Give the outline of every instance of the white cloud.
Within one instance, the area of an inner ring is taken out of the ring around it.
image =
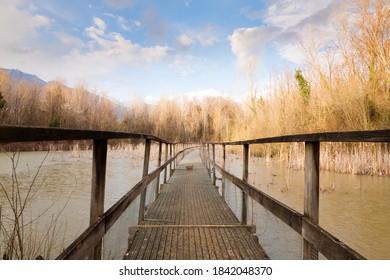
[[[186,49],[190,47],[193,43],[193,39],[188,35],[183,33],[183,34],[180,35],[176,40],[177,47],[180,49]]]
[[[129,20],[121,16],[112,14],[110,13],[104,13],[104,15],[116,19],[119,26],[124,30],[130,32],[136,29],[139,29],[142,25],[139,21],[131,19]]]
[[[232,52],[236,55],[238,60],[237,64],[239,68],[252,68],[257,66],[260,62],[261,56],[265,48],[266,44],[272,41],[280,32],[280,28],[269,26],[258,26],[260,27],[248,28],[242,28],[234,30],[233,34],[229,38],[231,44],[231,48]]]
[[[197,34],[197,38],[202,46],[211,46],[215,44],[218,40],[217,31],[217,26],[212,24],[208,24]]]
[[[121,34],[113,32],[106,33],[106,24],[102,19],[95,17],[93,19],[94,25],[85,29],[86,35],[92,39],[88,43],[90,50],[84,56],[90,58],[94,58],[100,61],[103,59],[113,59],[117,64],[130,63],[150,63],[157,62],[164,58],[168,55],[169,48],[165,46],[142,47],[138,44],[134,44],[129,40],[125,39]]]
[[[212,46],[219,41],[217,31],[217,26],[212,24],[208,24],[201,28],[196,30],[189,28],[187,30],[177,37],[176,42],[177,47],[181,50],[186,49],[195,44],[199,44],[203,47]]]
[[[282,58],[295,63],[301,64],[305,61],[302,47],[300,46],[308,40],[314,41],[319,45],[328,45],[337,39],[337,15],[343,10],[341,6],[343,4],[348,5],[339,0],[310,1],[304,0],[268,0],[264,2],[268,5],[261,11],[244,8],[241,13],[251,19],[262,20],[264,25],[252,28],[246,28],[236,29],[230,37],[232,51],[237,57],[239,67],[251,67],[258,64],[261,60],[262,51],[267,43],[272,43],[277,49]]]
[[[179,38],[179,40],[181,44],[181,45],[186,46],[190,46],[193,42],[192,38],[185,34],[182,34]]]
[[[32,14],[30,11],[18,9],[14,3],[5,2],[1,2],[0,5],[1,14],[0,19],[0,42],[2,46],[9,45],[22,44],[27,42],[38,35],[38,29],[43,27],[47,27],[53,22],[48,18],[39,14]]]
[[[81,39],[77,37],[71,35],[67,33],[60,31],[58,31],[53,33],[56,38],[63,44],[68,46],[72,48],[82,49],[85,45]]]
[[[195,100],[201,100],[208,97],[229,97],[229,94],[220,91],[214,88],[207,88],[209,89],[204,89],[200,90],[187,92],[182,94],[182,98],[183,97]]]

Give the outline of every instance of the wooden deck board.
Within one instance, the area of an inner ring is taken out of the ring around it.
[[[143,222],[139,225],[139,229],[124,259],[268,259],[267,255],[246,227],[241,226],[237,218],[220,196],[217,190],[212,184],[211,180],[201,162],[197,152],[192,152],[184,158],[177,168],[174,174],[167,183],[162,186],[162,191],[154,203],[150,206]],[[186,165],[193,165],[193,170],[186,170]]]

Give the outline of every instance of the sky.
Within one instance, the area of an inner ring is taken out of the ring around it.
[[[276,71],[301,68],[306,62],[301,47],[303,42],[309,38],[319,44],[329,44],[336,39],[337,15],[344,2],[340,0],[161,0],[105,0],[95,1],[73,0],[0,0],[0,67],[19,70],[36,75],[46,81],[59,80],[72,87],[83,84],[90,90],[125,103],[136,98],[152,103],[163,97],[179,97],[226,96],[236,100],[243,100],[248,92],[248,80],[254,81],[259,87]]]

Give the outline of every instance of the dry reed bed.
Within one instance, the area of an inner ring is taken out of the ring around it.
[[[357,174],[379,176],[390,176],[390,147],[388,143],[362,143],[321,143],[320,148],[320,169],[340,173]],[[304,143],[290,143],[286,144],[268,144],[254,145],[250,146],[250,150],[251,156],[264,158],[268,161],[283,161],[287,163],[288,168],[300,170],[304,168]],[[227,146],[227,153],[233,154],[237,156],[237,160],[240,160],[242,153],[242,146]],[[222,165],[222,149],[220,145],[216,146],[216,158],[217,164]]]

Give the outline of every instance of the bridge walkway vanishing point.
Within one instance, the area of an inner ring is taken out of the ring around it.
[[[144,219],[136,228],[134,237],[130,241],[129,249],[123,259],[161,260],[184,259],[198,259],[202,260],[213,259],[268,259],[268,257],[253,235],[250,231],[251,227],[242,225],[217,191],[199,157],[199,150],[195,150],[187,155],[176,168],[174,174],[170,180],[162,186],[162,190],[155,202],[150,205]]]

